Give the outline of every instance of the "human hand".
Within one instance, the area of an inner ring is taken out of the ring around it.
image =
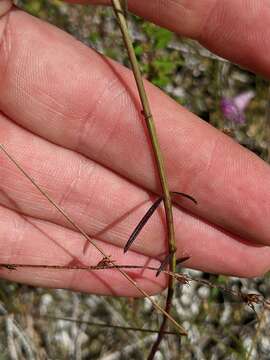
[[[166,253],[166,227],[161,209],[153,216],[127,254],[123,254],[123,247],[134,228],[160,191],[147,133],[144,126],[132,73],[118,64],[99,55],[60,30],[16,9],[8,9],[9,1],[0,1],[1,18],[0,23],[0,102],[1,142],[35,180],[117,263],[158,266]],[[198,200],[197,206],[184,199],[180,199],[181,209],[175,204],[174,211],[178,257],[189,255],[190,259],[184,265],[206,271],[247,277],[263,275],[270,267],[270,196],[268,192],[270,181],[270,170],[267,164],[223,134],[183,108],[151,85],[146,84],[165,161],[171,190],[189,193]],[[75,264],[96,265],[103,257],[77,233],[2,153],[0,157],[0,263],[49,264]],[[213,0],[164,2],[157,1],[145,2],[129,0],[129,9],[183,35],[195,38],[220,55],[269,77],[270,67],[266,49],[270,46],[269,34],[270,6],[267,0],[217,2]],[[133,296],[139,293],[115,270],[103,270],[97,273],[75,270],[22,269],[13,271],[2,268],[1,277],[34,285],[72,289],[97,293]],[[164,276],[157,277],[149,270],[128,272],[143,289],[151,293],[159,292],[167,284]]]

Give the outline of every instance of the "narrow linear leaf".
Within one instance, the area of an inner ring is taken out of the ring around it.
[[[126,253],[138,235],[148,221],[151,217],[160,204],[163,199],[163,197],[159,197],[149,209],[143,217],[139,223],[134,230],[127,242],[124,248],[124,253]]]
[[[156,276],[156,277],[160,275],[159,274],[165,270],[167,265],[169,265],[171,260],[173,256],[173,253],[169,253],[162,262],[160,266],[157,271]],[[177,265],[189,259],[191,257],[189,256],[185,256],[187,257],[183,257],[176,260],[176,265]]]
[[[178,195],[186,198],[190,200],[197,205],[198,204],[197,200],[193,197],[187,194],[180,192],[171,192],[171,194],[176,195]]]
[[[189,257],[191,256],[184,256],[186,257],[178,258],[176,261],[176,265],[177,265],[186,261],[191,258]]]
[[[162,262],[156,273],[156,277],[158,277],[161,272],[165,269],[167,265],[169,265],[171,260],[174,255],[173,253],[169,253]]]

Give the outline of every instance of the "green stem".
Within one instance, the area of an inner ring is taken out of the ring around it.
[[[168,242],[169,252],[173,254],[170,261],[170,271],[175,272],[176,266],[176,247],[173,217],[171,197],[164,165],[163,157],[160,148],[156,130],[148,99],[144,85],[142,76],[129,33],[126,20],[122,9],[120,0],[112,0],[112,4],[120,27],[125,45],[128,53],[138,90],[143,109],[143,113],[147,126],[154,154],[164,198],[164,204],[166,216]],[[172,299],[174,291],[174,279],[170,278],[168,286],[168,291],[166,303],[166,312],[170,311]],[[157,341],[159,345],[162,338],[162,333],[164,330],[167,320],[164,316]],[[148,359],[153,359],[154,355]],[[154,347],[158,348],[155,344]]]

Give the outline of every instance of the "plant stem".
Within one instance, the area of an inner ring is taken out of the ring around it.
[[[174,228],[173,218],[171,197],[164,165],[163,157],[160,148],[156,130],[148,99],[144,85],[142,76],[129,33],[127,24],[121,4],[120,0],[112,0],[112,5],[120,27],[125,45],[128,53],[138,90],[143,110],[143,114],[147,125],[149,136],[151,140],[152,147],[154,154],[164,198],[164,204],[166,216],[167,230],[169,252],[172,254],[170,262],[170,271],[175,272],[176,266],[176,246]],[[169,277],[168,284],[168,290],[166,304],[166,312],[170,313],[171,304],[174,291],[174,279]],[[167,318],[163,316],[163,320],[157,340],[148,359],[153,359],[158,346],[162,339],[162,334],[166,325]]]
[[[98,323],[71,318],[58,316],[42,315],[31,314],[33,317],[41,319],[54,320],[59,320],[81,324],[85,324],[91,326],[101,327],[106,328],[110,328],[122,330],[127,331],[131,331],[145,333],[157,333],[158,331],[159,330],[152,329],[133,327],[129,327],[103,323]],[[176,332],[168,331],[165,332],[166,335],[178,335]]]
[[[181,284],[189,284],[189,282],[194,281],[202,285],[208,286],[209,288],[218,289],[223,293],[231,295],[250,306],[252,304],[259,304],[263,305],[265,309],[270,309],[270,301],[261,294],[248,293],[244,293],[240,291],[231,289],[225,286],[219,285],[214,284],[209,281],[205,279],[195,278],[185,273],[181,273],[171,272],[167,270],[160,270],[162,273],[174,278],[178,282]],[[156,272],[160,269],[153,266],[138,265],[124,264],[120,265],[105,263],[106,264],[88,266],[86,265],[63,265],[31,264],[7,263],[0,263],[0,267],[11,271],[15,271],[19,269],[23,269],[27,268],[32,269],[63,270],[71,270],[94,271],[114,269],[135,269],[150,270]]]

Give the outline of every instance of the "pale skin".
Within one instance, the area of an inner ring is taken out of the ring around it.
[[[104,58],[56,28],[11,7],[10,1],[0,1],[0,141],[25,169],[112,258],[117,263],[158,266],[166,253],[164,214],[161,210],[156,213],[127,253],[123,255],[123,247],[140,219],[159,194],[160,190],[147,133],[144,127],[138,97],[131,72],[116,63]],[[166,166],[171,190],[188,193],[198,200],[197,206],[185,199],[178,201],[182,209],[175,204],[174,213],[178,257],[190,256],[185,266],[211,272],[247,277],[263,276],[270,268],[270,168],[265,162],[183,108],[148,83],[147,88]],[[216,53],[265,76],[270,77],[270,5],[268,0],[221,0],[136,1],[129,1],[129,10],[176,32],[196,39]],[[0,263],[43,264],[74,264],[95,265],[102,259],[101,255],[89,245],[37,191],[1,152],[0,160]],[[97,273],[73,270],[65,271],[30,269],[0,269],[0,277],[38,286],[64,288],[92,293],[136,296],[140,294],[117,271],[107,270]],[[160,292],[167,284],[163,275],[156,278],[154,272],[133,270],[128,272],[144,290],[151,294]],[[89,4],[109,3],[105,1],[88,1]]]

